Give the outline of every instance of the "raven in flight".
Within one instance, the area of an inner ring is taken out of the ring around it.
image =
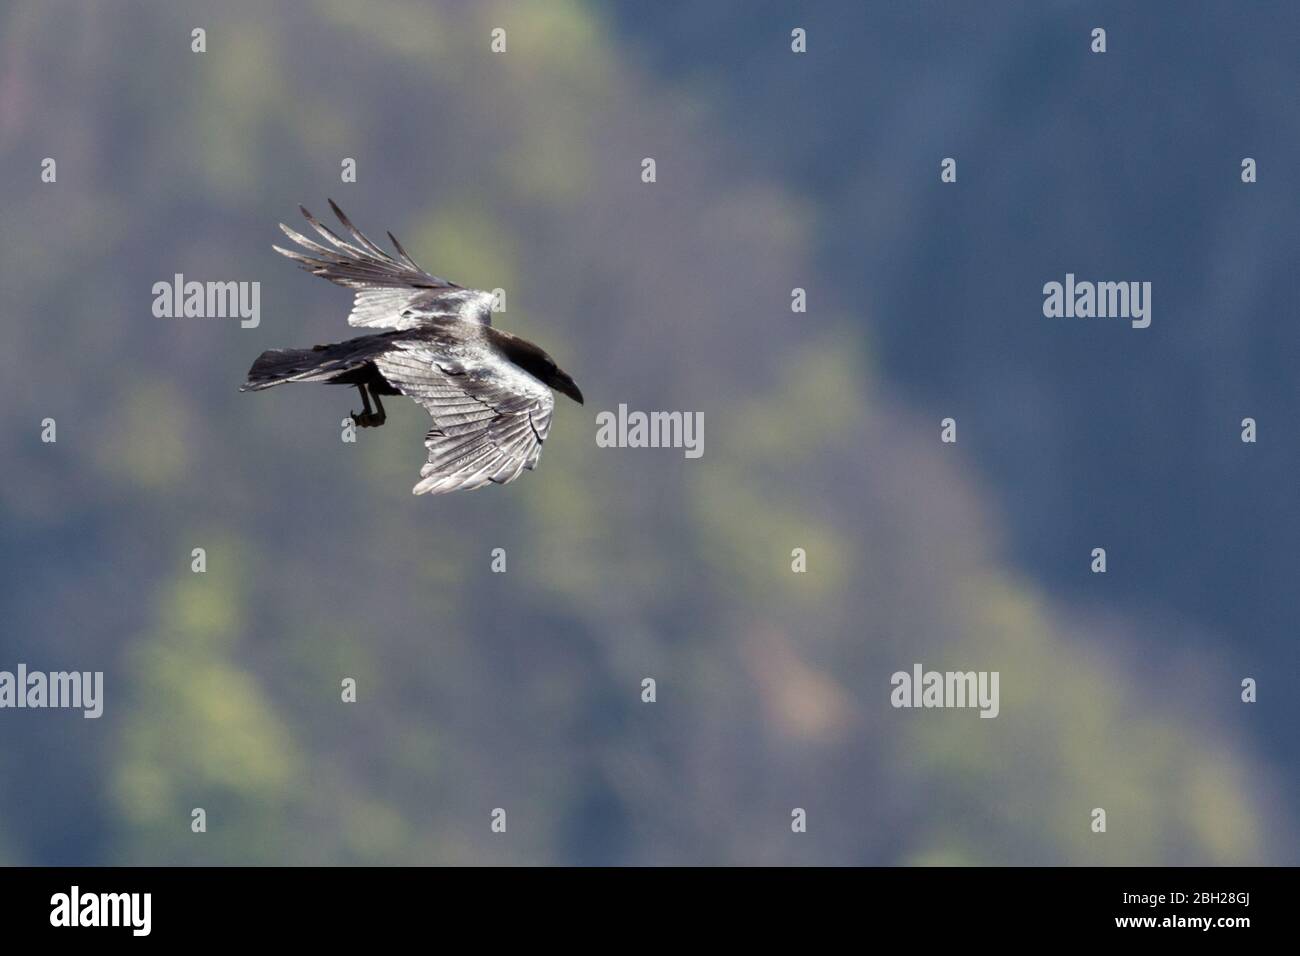
[[[549,431],[554,404],[552,387],[581,404],[584,398],[574,380],[535,344],[491,326],[492,293],[461,286],[423,271],[389,232],[399,258],[394,258],[357,230],[332,199],[331,208],[355,244],[343,240],[300,205],[305,218],[329,245],[321,245],[281,223],[283,233],[314,256],[272,246],[308,271],[355,291],[349,325],[392,330],[304,350],[267,350],[255,361],[240,391],[265,389],[286,382],[324,382],[357,387],[364,411],[350,415],[358,427],[382,426],[386,418],[380,395],[406,395],[427,409],[434,423],[425,440],[429,457],[412,492],[437,494],[513,481],[524,469],[534,469]]]

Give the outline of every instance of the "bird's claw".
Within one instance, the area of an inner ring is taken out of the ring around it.
[[[358,427],[378,427],[383,425],[386,420],[386,416],[377,414],[372,412],[350,412],[351,421]]]

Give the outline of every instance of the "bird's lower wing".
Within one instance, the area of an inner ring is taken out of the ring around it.
[[[412,344],[394,348],[374,361],[377,368],[394,388],[424,406],[434,420],[425,440],[429,461],[421,468],[421,479],[413,488],[414,494],[437,494],[477,488],[489,483],[506,484],[536,465],[549,430],[554,401],[550,389],[526,373],[500,361],[453,360],[426,347]]]

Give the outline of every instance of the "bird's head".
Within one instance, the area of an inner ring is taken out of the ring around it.
[[[549,378],[545,379],[548,386],[568,396],[579,404],[583,404],[583,395],[573,378],[557,366],[554,362],[550,361],[548,365]]]
[[[573,378],[561,369],[550,355],[536,345],[510,333],[490,327],[486,330],[490,339],[508,359],[549,387],[566,395],[578,403],[583,405],[583,396]]]

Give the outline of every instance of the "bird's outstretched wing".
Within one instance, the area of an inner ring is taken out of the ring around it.
[[[391,232],[387,233],[399,256],[395,258],[380,248],[357,229],[333,201],[329,200],[330,207],[354,242],[345,241],[315,218],[305,207],[299,207],[305,218],[329,245],[321,245],[283,224],[279,226],[288,237],[313,255],[272,246],[277,252],[297,262],[304,269],[355,291],[354,303],[348,321],[351,326],[408,329],[434,322],[459,319],[491,325],[492,293],[462,287],[425,271],[414,262]]]
[[[453,359],[421,342],[399,342],[373,362],[391,385],[426,408],[434,421],[425,439],[429,461],[421,468],[421,480],[413,487],[414,494],[437,494],[477,488],[489,483],[506,484],[536,466],[550,426],[555,401],[549,388],[525,372],[487,352],[468,352]]]

